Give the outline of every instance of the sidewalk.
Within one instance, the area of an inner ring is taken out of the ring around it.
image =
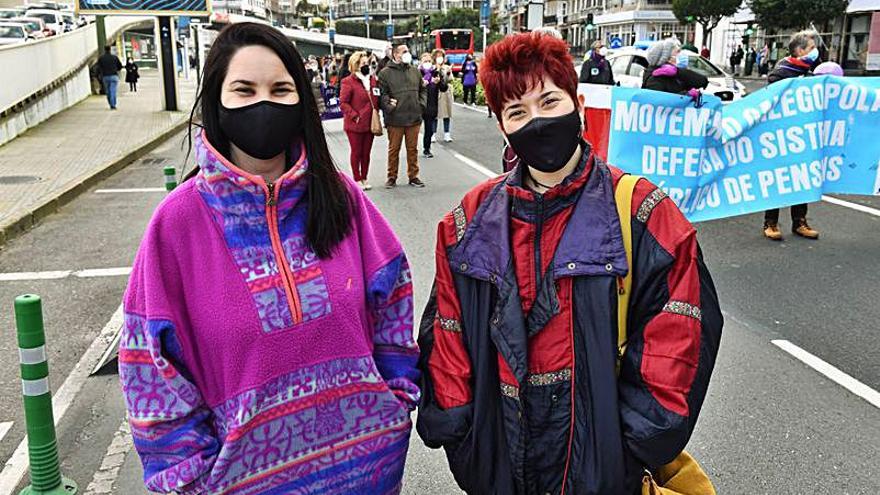
[[[119,85],[118,110],[110,112],[105,96],[92,96],[81,103],[59,114],[0,148],[0,246],[17,234],[26,230],[105,177],[117,171],[154,146],[180,130],[186,124],[195,94],[195,81],[178,80],[179,112],[162,112],[162,91],[158,70],[143,70],[137,93],[129,92],[123,76]],[[161,170],[157,170],[156,187],[162,187]]]

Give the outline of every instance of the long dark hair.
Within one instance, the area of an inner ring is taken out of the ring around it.
[[[191,151],[194,128],[203,128],[208,141],[229,160],[231,143],[221,130],[219,122],[219,109],[222,84],[226,76],[230,61],[238,50],[246,46],[259,45],[269,48],[279,57],[294,81],[303,110],[303,143],[306,149],[309,164],[307,175],[309,182],[305,199],[308,203],[308,215],[306,229],[307,240],[312,250],[322,259],[330,258],[334,249],[352,230],[352,199],[333,161],[327,145],[317,106],[301,56],[292,43],[274,28],[258,23],[236,23],[223,29],[213,44],[206,59],[201,87],[190,115],[188,140]],[[198,165],[185,178],[194,177],[198,171]]]

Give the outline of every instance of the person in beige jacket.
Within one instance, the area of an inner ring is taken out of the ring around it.
[[[438,104],[438,119],[442,119],[444,132],[444,142],[452,142],[451,129],[451,122],[454,96],[452,91],[440,92]],[[451,65],[447,62],[444,49],[435,49],[432,53],[432,58],[435,66],[439,68],[442,77],[447,84],[451,84],[452,79],[454,78]]]

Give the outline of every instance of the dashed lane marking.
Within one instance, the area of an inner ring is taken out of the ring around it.
[[[160,188],[130,188],[108,189],[99,189],[94,191],[95,194],[106,194],[129,193],[141,193],[164,192],[168,191],[164,188]]]
[[[131,272],[131,267],[117,267],[115,268],[91,269],[75,270],[50,271],[36,272],[22,272],[0,273],[0,282],[28,281],[41,280],[54,280],[63,279],[71,277],[84,278],[109,277],[116,276],[128,276]]]
[[[880,217],[880,210],[876,209],[863,205],[839,199],[839,198],[823,195],[822,200],[829,203],[848,208],[865,213],[875,216]]]
[[[13,426],[14,422],[9,421],[11,422],[4,422],[0,423],[0,441],[3,441],[2,440],[11,428]]]
[[[865,400],[874,406],[880,409],[880,393],[818,357],[806,351],[794,344],[786,340],[771,340],[772,343],[802,362],[851,392]]]

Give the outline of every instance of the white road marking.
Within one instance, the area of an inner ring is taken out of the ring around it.
[[[122,305],[120,305],[113,314],[105,326],[82,356],[53,397],[53,404],[54,422],[56,427],[69,409],[75,398],[82,388],[95,364],[101,357],[106,347],[112,340],[117,330],[123,323]],[[7,462],[0,473],[0,495],[11,495],[28,469],[28,456],[27,437],[25,436]]]
[[[24,272],[0,273],[0,282],[20,281],[43,280],[63,279],[69,277],[72,272],[68,270],[66,271],[55,271],[33,272]]]
[[[72,273],[75,276],[81,278],[110,277],[113,276],[129,276],[133,268],[129,267],[119,267],[117,268],[95,269],[87,269]]]
[[[121,188],[119,189],[99,189],[95,191],[94,190],[95,194],[104,194],[127,193],[141,193],[162,192],[166,192],[168,191],[164,188]]]
[[[13,426],[14,422],[9,421],[11,422],[4,422],[0,423],[0,441],[3,441],[2,440],[11,428]]]
[[[114,268],[94,269],[86,269],[74,271],[70,270],[60,271],[27,272],[0,273],[0,282],[26,281],[43,280],[54,280],[67,278],[71,276],[81,278],[110,277],[115,276],[128,276],[131,272],[131,267],[118,267]]]
[[[829,203],[848,208],[865,213],[875,216],[880,217],[880,210],[859,204],[839,199],[831,196],[823,195],[822,200]]]
[[[476,161],[465,156],[451,149],[446,149],[457,159],[469,167],[484,175],[489,178],[494,178],[501,174],[494,172]]]
[[[113,493],[113,486],[119,476],[120,470],[125,461],[126,456],[133,446],[129,423],[124,419],[118,429],[114,434],[113,439],[104,454],[100,468],[95,472],[83,495],[100,495]]]
[[[880,409],[880,393],[821,359],[786,340],[771,340],[772,343],[807,365],[866,401],[876,407]]]
[[[479,106],[473,107],[469,105],[466,105],[462,103],[454,102],[454,105],[471,111],[480,113],[484,115],[488,115],[488,111],[486,106]]]

